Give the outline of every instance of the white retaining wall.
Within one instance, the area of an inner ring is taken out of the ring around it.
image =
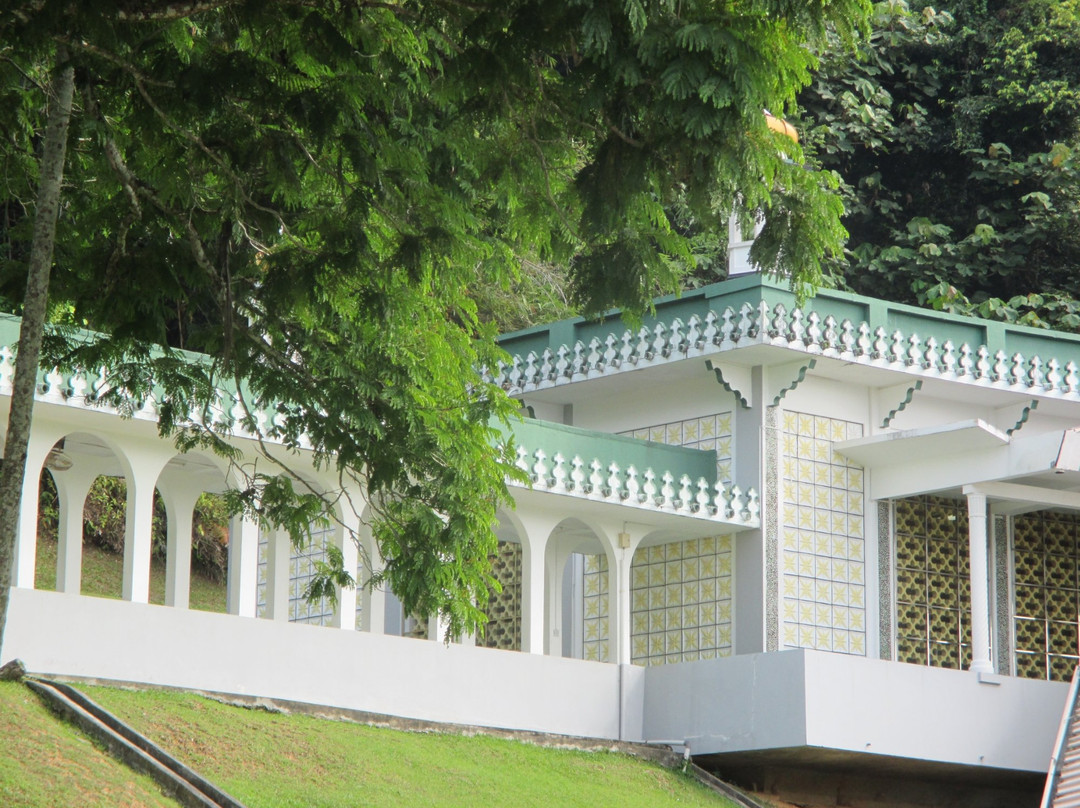
[[[612,739],[640,740],[645,670],[632,666],[621,666],[389,636],[42,591],[13,588],[1,662],[20,657],[32,673],[91,677],[291,700],[417,719]]]

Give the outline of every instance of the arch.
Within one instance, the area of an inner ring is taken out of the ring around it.
[[[545,553],[546,584],[545,591],[545,610],[547,618],[546,652],[553,655],[577,656],[598,661],[607,661],[611,658],[608,607],[609,576],[608,569],[613,557],[610,551],[611,541],[603,527],[591,520],[573,517],[563,519],[553,526],[547,538]]]
[[[165,527],[164,570],[160,572],[160,554],[156,552],[154,562],[154,578],[163,575],[163,585],[156,585],[152,602],[161,602],[168,606],[222,612],[228,607],[226,598],[228,526],[222,523],[220,531],[204,521],[204,515],[196,519],[203,494],[219,494],[227,489],[229,468],[220,459],[209,453],[196,450],[172,456],[158,475],[154,509],[164,517]]]

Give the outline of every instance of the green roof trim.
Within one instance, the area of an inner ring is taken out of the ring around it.
[[[632,465],[640,472],[651,468],[657,476],[669,471],[677,480],[687,474],[695,483],[703,477],[712,487],[717,481],[717,458],[715,450],[703,450],[674,446],[528,418],[512,426],[515,443],[527,451],[527,458],[533,458],[537,449],[542,449],[548,459],[546,464],[551,468],[554,456],[559,453],[565,458],[567,474],[572,470],[571,462],[576,455],[584,462],[582,468],[586,478],[590,473],[589,464],[595,459],[601,461],[604,478],[608,477],[610,464],[615,462],[623,472]]]
[[[747,275],[655,301],[654,308],[636,329],[628,326],[617,311],[597,320],[574,318],[503,335],[499,342],[512,358],[493,378],[509,391],[520,392],[580,381],[599,375],[754,345],[771,345],[914,374],[1061,397],[1080,398],[1080,335],[1045,330],[944,313],[833,290],[822,290],[797,309],[795,294],[783,283],[758,275]]]

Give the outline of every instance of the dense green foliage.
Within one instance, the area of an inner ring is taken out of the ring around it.
[[[837,41],[828,51],[812,85],[800,95],[803,129],[811,164],[835,170],[844,178],[845,224],[850,233],[848,260],[834,266],[839,282],[866,294],[1028,323],[1075,330],[1080,324],[1080,233],[1075,226],[1080,210],[1080,3],[1051,0],[950,0],[940,5],[893,2],[877,4],[872,32],[855,56]]]
[[[125,407],[155,391],[163,433],[178,434],[181,447],[206,446],[230,454],[214,430],[228,427],[229,414],[209,428],[188,421],[191,411],[208,413],[218,384],[243,391],[238,422],[290,448],[309,440],[318,462],[341,480],[355,479],[375,510],[374,532],[386,563],[382,572],[410,612],[443,612],[453,634],[476,626],[487,597],[494,508],[506,498],[505,479],[518,473],[492,444],[515,405],[474,373],[500,357],[471,292],[480,287],[514,290],[522,258],[570,266],[569,297],[588,312],[616,304],[640,310],[658,289],[672,289],[693,248],[667,214],[677,200],[705,233],[720,231],[732,207],[766,212],[757,261],[802,283],[816,280],[822,255],[841,246],[840,207],[827,172],[810,173],[781,158],[781,136],[767,130],[761,109],[785,110],[816,62],[811,49],[829,29],[847,41],[867,10],[865,0],[641,3],[636,0],[515,0],[489,7],[457,2],[317,2],[214,0],[177,3],[35,0],[0,10],[0,293],[18,309],[25,269],[46,93],[68,57],[75,68],[76,96],[52,284],[53,310],[58,321],[96,329],[110,336],[88,342],[77,332],[59,332],[46,343],[46,362],[112,369],[110,401]],[[272,452],[246,470],[253,485],[230,500],[300,534],[326,498],[358,508],[290,473],[288,457]],[[178,347],[203,352],[209,361],[194,364]],[[273,419],[261,424],[255,410],[270,408]]]

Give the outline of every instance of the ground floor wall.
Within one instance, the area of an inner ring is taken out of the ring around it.
[[[415,640],[357,631],[179,609],[13,587],[1,661],[20,657],[31,672],[134,682],[296,701],[424,720],[614,739],[640,740],[644,682],[642,668]]]

